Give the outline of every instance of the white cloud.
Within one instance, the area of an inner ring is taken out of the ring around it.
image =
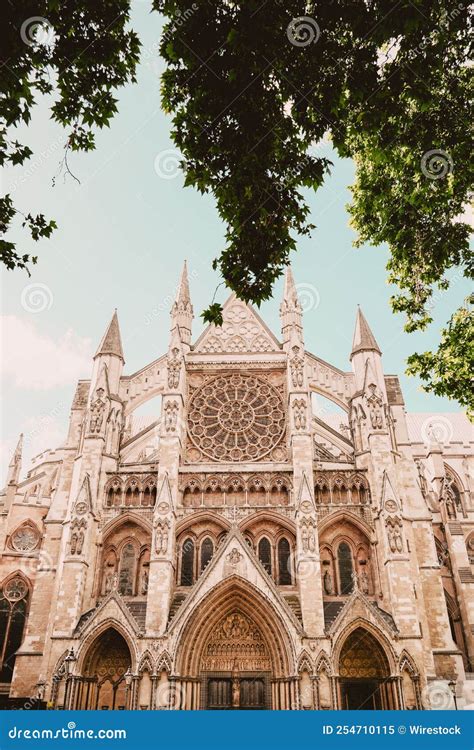
[[[38,331],[37,324],[14,316],[1,316],[0,342],[1,356],[0,375],[18,388],[34,390],[46,390],[75,383],[78,378],[90,376],[93,352],[90,339],[80,337],[70,328],[57,340]]]

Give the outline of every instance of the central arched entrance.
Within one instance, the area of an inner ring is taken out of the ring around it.
[[[77,708],[97,710],[125,710],[128,706],[128,690],[124,676],[127,671],[131,666],[131,656],[129,648],[123,636],[113,628],[108,628],[94,641],[85,657],[82,678],[80,682],[82,689],[78,695],[78,703]]]
[[[176,665],[180,678],[181,708],[217,710],[247,710],[284,709],[296,706],[297,694],[295,672],[291,640],[287,631],[287,626],[266,598],[246,580],[233,578],[216,586],[204,599],[190,616],[183,628],[179,640]]]
[[[348,636],[341,649],[339,661],[340,704],[342,709],[351,710],[379,710],[393,708],[392,684],[390,679],[390,666],[384,650],[376,638],[364,628],[358,627]]]
[[[204,649],[200,667],[203,693],[203,702],[206,708],[211,710],[234,709],[252,710],[269,708],[271,703],[271,689],[272,665],[267,645],[260,630],[251,619],[241,612],[235,610],[223,618],[211,633]]]

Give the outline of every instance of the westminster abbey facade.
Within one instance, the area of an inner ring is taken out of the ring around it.
[[[166,710],[231,709],[401,709],[465,707],[474,703],[474,525],[473,434],[463,414],[406,414],[398,377],[384,373],[380,347],[359,309],[348,371],[342,371],[305,350],[302,313],[291,271],[287,272],[281,310],[281,336],[278,340],[252,308],[233,296],[226,302],[222,327],[209,326],[195,342],[191,334],[193,312],[185,266],[172,310],[169,350],[134,374],[126,374],[118,320],[115,313],[91,364],[91,379],[79,381],[73,399],[68,433],[62,446],[37,456],[28,472],[21,475],[21,439],[11,461],[6,486],[0,496],[0,693],[5,701],[35,698],[50,708]],[[151,418],[133,417],[136,410],[157,397],[161,406]],[[334,404],[334,408],[315,408],[315,402]]]

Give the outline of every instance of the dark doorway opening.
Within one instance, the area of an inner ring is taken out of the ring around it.
[[[343,681],[341,685],[342,701],[342,707],[347,710],[381,710],[383,706],[381,696],[380,685],[377,681],[363,680],[355,680],[351,681]]]

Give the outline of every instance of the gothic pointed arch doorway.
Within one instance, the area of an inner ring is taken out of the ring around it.
[[[363,627],[358,627],[348,635],[341,648],[339,659],[339,678],[340,708],[347,710],[383,710],[396,708],[396,700],[393,688],[394,683],[391,674],[390,664],[386,654],[381,644],[376,637]]]
[[[217,586],[204,600],[190,617],[181,634],[177,657],[177,671],[179,671],[182,700],[180,708],[219,710],[251,710],[280,709],[296,707],[297,697],[296,678],[288,677],[295,674],[293,653],[287,626],[264,597],[246,581],[240,580],[233,585],[228,581]]]
[[[125,674],[130,669],[132,661],[129,647],[124,637],[114,627],[109,627],[96,638],[89,648],[84,659],[81,677],[76,680],[75,703],[75,708],[87,710],[124,710],[128,707],[129,699],[129,688],[126,683]]]

